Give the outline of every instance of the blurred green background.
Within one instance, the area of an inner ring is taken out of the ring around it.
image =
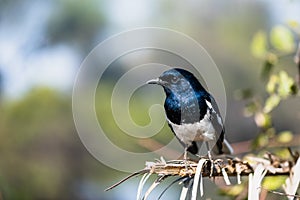
[[[266,96],[264,85],[260,78],[262,62],[252,56],[250,48],[252,39],[255,33],[260,30],[268,32],[274,25],[287,24],[290,19],[300,22],[300,2],[285,0],[274,1],[268,0],[242,1],[235,0],[223,1],[212,0],[198,1],[191,0],[178,2],[165,0],[144,1],[138,0],[127,1],[65,0],[1,0],[0,5],[0,199],[134,199],[139,180],[134,179],[110,192],[104,192],[105,188],[127,175],[112,169],[102,164],[90,155],[81,142],[77,134],[72,116],[72,88],[76,73],[82,61],[94,47],[109,36],[128,29],[146,26],[155,26],[173,29],[184,33],[192,37],[206,49],[218,66],[224,81],[227,97],[226,127],[228,140],[233,143],[252,139],[260,133],[253,119],[243,116],[245,102],[235,100],[235,92],[240,89],[250,88],[262,97]],[[124,149],[136,152],[150,151],[139,141],[122,133],[114,123],[109,109],[111,92],[115,79],[126,70],[126,64],[119,62],[117,68],[107,72],[98,91],[97,112],[108,116],[100,123],[107,129],[108,137],[116,144]],[[300,107],[299,98],[291,98],[283,102],[273,112],[274,127],[279,131],[290,130],[295,134],[299,133]],[[152,95],[152,100],[148,101],[137,92],[131,102],[130,110],[133,118],[137,124],[146,125],[150,120],[148,114],[149,102],[161,103]],[[298,72],[293,61],[293,55],[289,55],[280,66],[292,76]],[[164,127],[163,131],[152,139],[165,144],[173,137],[168,128]],[[175,199],[179,193],[175,187],[165,195],[165,199]],[[153,92],[161,93],[159,89],[148,88]]]

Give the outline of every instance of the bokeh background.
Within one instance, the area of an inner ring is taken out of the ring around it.
[[[203,45],[218,66],[224,81],[227,97],[227,114],[225,120],[228,140],[233,143],[252,140],[259,132],[253,118],[244,116],[245,101],[236,100],[235,95],[237,90],[251,88],[257,95],[265,96],[265,88],[260,76],[262,61],[253,57],[250,50],[253,35],[260,30],[268,32],[274,26],[280,24],[286,25],[290,19],[300,22],[300,1],[280,0],[276,1],[266,0],[242,1],[235,0],[223,1],[214,0],[196,1],[192,0],[179,2],[164,0],[159,1],[123,0],[100,1],[92,0],[1,0],[0,5],[0,199],[134,199],[139,179],[134,179],[109,192],[104,192],[105,188],[127,175],[102,164],[90,155],[78,137],[72,117],[72,89],[76,74],[82,61],[95,46],[110,36],[129,29],[146,26],[155,26],[173,29],[185,33]],[[107,71],[99,86],[96,107],[99,115],[108,116],[101,123],[105,128],[109,138],[117,145],[129,151],[142,152],[152,150],[144,141],[140,141],[127,136],[114,124],[110,109],[110,96],[114,81],[126,71],[128,63],[121,60],[113,68]],[[299,98],[294,97],[285,101],[273,111],[274,128],[279,131],[290,130],[295,134],[299,133],[300,107]],[[147,100],[138,91],[131,102],[130,112],[136,123],[142,125],[149,123],[148,109],[151,102],[158,102],[152,94],[153,101]],[[167,143],[173,136],[166,126],[161,133],[151,139],[154,149],[156,142]],[[292,75],[298,73],[291,55],[285,61],[285,70]],[[165,199],[175,199],[180,192],[175,187],[165,194]],[[151,88],[152,93],[159,94],[161,90]],[[208,181],[208,185],[214,185]],[[216,192],[212,191],[208,196]]]

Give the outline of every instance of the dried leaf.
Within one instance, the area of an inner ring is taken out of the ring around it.
[[[144,174],[140,181],[138,188],[137,195],[137,200],[140,200],[142,197],[142,191],[145,184],[149,177],[150,177],[151,173],[147,173],[145,174]]]
[[[154,182],[153,183],[146,192],[143,198],[141,199],[143,200],[147,200],[147,199],[150,194],[156,187],[156,186],[160,184],[163,179],[162,177],[158,177],[160,178],[156,178],[158,179]]]
[[[188,190],[190,188],[186,187],[183,187],[181,192],[180,199],[181,200],[185,200],[187,196]]]
[[[184,187],[183,185],[180,197],[180,200],[185,200],[187,196],[189,190],[192,185],[193,181],[192,183],[191,179],[188,179],[188,180],[184,182]]]
[[[226,184],[227,185],[231,185],[231,183],[229,179],[228,174],[226,172],[225,168],[222,168],[221,172],[222,171],[223,178]]]
[[[197,198],[198,185],[200,180],[201,180],[200,184],[200,188],[202,187],[203,189],[203,183],[201,179],[201,172],[203,165],[206,161],[207,160],[201,159],[200,159],[198,163],[198,165],[196,169],[196,173],[195,173],[193,185],[192,191],[192,195],[191,199],[194,200],[198,199]],[[203,191],[204,190],[200,191],[200,195],[203,196]]]
[[[291,195],[295,195],[299,186],[300,178],[300,160],[299,158],[296,164],[293,168],[293,172],[291,176],[290,177],[286,179],[286,182],[283,188],[286,193],[286,194]],[[293,197],[289,197],[288,196],[289,200],[293,200],[295,198]]]
[[[251,173],[249,176],[249,180],[248,193],[248,199],[255,200],[259,200],[260,189],[261,187],[261,183],[263,179],[267,172],[267,171],[262,164],[258,164],[254,172],[253,177]]]
[[[178,182],[183,180],[184,179],[188,179],[185,177],[181,177],[177,179],[168,185],[162,192],[158,198],[158,200],[160,200],[164,193],[174,184]]]

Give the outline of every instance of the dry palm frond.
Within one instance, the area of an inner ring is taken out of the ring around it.
[[[166,161],[162,158],[155,162],[146,162],[146,166],[144,169],[134,173],[117,183],[107,189],[107,191],[117,186],[130,178],[140,175],[144,175],[143,176],[138,187],[137,196],[137,200],[146,200],[154,189],[168,177],[180,176],[176,180],[172,182],[163,190],[158,199],[160,199],[162,196],[173,184],[178,183],[183,185],[182,190],[180,195],[180,199],[186,199],[189,195],[192,200],[197,198],[198,191],[200,188],[200,196],[203,196],[203,177],[222,177],[227,185],[231,185],[229,178],[233,176],[237,177],[237,183],[241,184],[241,176],[249,176],[249,191],[248,195],[249,199],[259,199],[259,196],[261,188],[261,183],[264,177],[268,176],[287,175],[291,176],[287,179],[284,189],[287,195],[285,196],[294,197],[300,181],[300,167],[299,154],[293,154],[290,150],[292,160],[284,160],[275,155],[267,152],[264,157],[249,156],[242,160],[238,158],[220,158],[213,160],[202,158],[197,162],[190,160],[174,160]],[[147,180],[153,174],[158,176],[157,178],[146,191],[143,196],[143,189]]]
[[[300,159],[298,159],[298,160],[291,170],[290,177],[287,178],[285,184],[284,183],[283,188],[289,199],[289,200],[293,200],[297,191],[297,190],[299,186],[300,178]]]
[[[255,200],[259,200],[260,189],[261,187],[261,183],[264,177],[267,174],[268,170],[262,165],[264,164],[258,164],[255,170],[253,176],[251,172],[251,174],[249,174],[248,194],[248,199]]]
[[[200,159],[198,163],[198,165],[196,169],[196,173],[195,173],[193,185],[192,192],[192,196],[191,198],[192,200],[196,200],[197,196],[198,186],[200,180],[200,196],[203,196],[203,188],[202,173],[201,173],[203,166],[205,162],[205,160],[201,159]]]
[[[179,178],[169,184],[162,192],[158,198],[158,200],[160,200],[163,195],[170,187],[176,183],[181,181],[187,179],[187,177],[179,177]]]
[[[138,187],[137,196],[137,200],[140,200],[141,199],[141,195],[143,190],[143,188],[146,182],[150,176],[151,174],[149,173],[147,173],[143,175],[142,179],[141,179]]]

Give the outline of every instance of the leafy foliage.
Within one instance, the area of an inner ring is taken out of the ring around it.
[[[52,18],[50,18],[48,23],[46,32],[51,43],[55,44],[66,43],[73,45],[81,50],[86,51],[92,49],[92,44],[90,39],[96,38],[100,27],[104,26],[105,20],[103,12],[98,5],[99,3],[94,0],[81,1],[77,0],[76,1],[62,0],[56,0],[57,6],[54,13]]]
[[[279,63],[284,57],[289,56],[295,52],[296,43],[296,39],[295,39],[291,29],[283,25],[279,25],[272,28],[269,34],[261,30],[256,33],[253,37],[251,49],[253,56],[261,60],[263,64],[261,71],[262,80],[266,80],[265,85],[265,90],[267,94],[267,97],[263,98],[257,95],[248,95],[254,92],[250,89],[244,90],[240,92],[240,98],[246,99],[247,103],[245,109],[245,114],[248,116],[253,116],[256,124],[260,131],[258,137],[254,140],[253,147],[255,149],[267,146],[271,138],[277,137],[277,141],[284,143],[291,140],[293,136],[290,131],[286,131],[277,135],[274,126],[273,128],[272,111],[278,107],[280,103],[287,99],[297,95],[298,91],[296,81],[290,76],[286,70],[287,66],[280,70]]]
[[[279,25],[277,26],[275,26],[271,31],[270,36],[270,40],[273,47],[277,50],[281,52],[285,52],[290,53],[288,52],[293,52],[295,48],[295,45],[293,35],[291,31],[287,28],[283,26]]]
[[[275,129],[272,117],[272,112],[282,103],[287,99],[292,98],[297,95],[298,92],[297,81],[288,74],[286,66],[282,68],[279,64],[284,57],[290,57],[296,50],[296,39],[295,39],[291,29],[297,27],[297,23],[293,21],[293,25],[290,28],[280,25],[273,27],[269,35],[264,31],[258,31],[253,37],[251,47],[251,51],[254,57],[261,60],[263,64],[261,71],[261,77],[265,86],[266,97],[262,97],[258,95],[254,95],[253,89],[246,89],[238,92],[238,98],[246,100],[246,104],[244,114],[249,117],[252,116],[259,130],[258,136],[253,140],[252,147],[255,150],[268,147],[271,141],[275,141],[280,144],[283,145],[293,140],[293,133],[289,130],[279,132]],[[268,177],[263,180],[262,187],[267,190],[276,190],[285,184],[286,177],[279,177]],[[247,188],[243,185],[238,185],[223,191],[225,195],[235,197]],[[275,152],[282,158],[286,158],[291,154],[286,149]],[[240,191],[238,194],[231,191]]]
[[[0,107],[1,114],[0,117],[0,155],[1,159],[0,166],[0,192],[4,199],[68,199],[77,195],[79,185],[78,181],[93,174],[93,178],[97,179],[97,173],[100,171],[104,172],[101,177],[101,181],[105,179],[105,168],[89,156],[87,154],[77,135],[72,118],[71,104],[69,96],[48,88],[35,88],[22,98],[12,101],[1,102]]]

